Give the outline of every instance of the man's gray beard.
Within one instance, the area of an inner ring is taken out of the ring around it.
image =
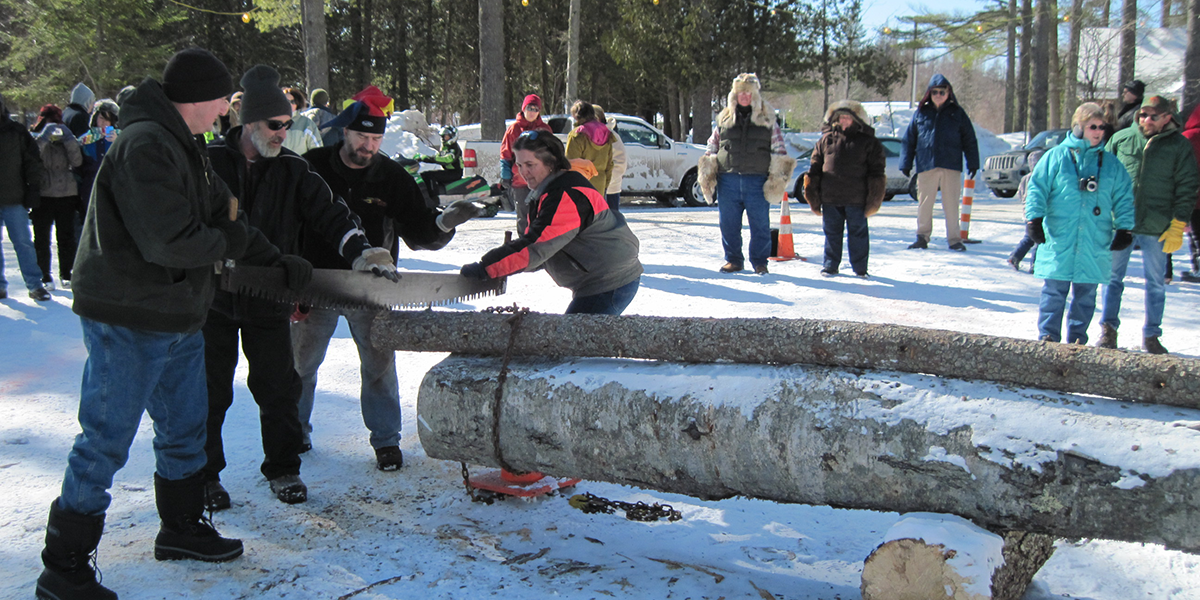
[[[270,144],[269,134],[264,134],[261,124],[250,130],[250,139],[254,147],[261,156],[265,158],[272,158],[277,156],[280,152],[282,147],[272,147]]]

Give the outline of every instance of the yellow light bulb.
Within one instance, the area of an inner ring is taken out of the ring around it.
[[[251,19],[250,15],[247,13],[243,13],[241,16],[241,20],[245,23],[249,23]]]
[[[529,0],[522,0],[522,6],[523,6],[527,7],[529,4]]]
[[[981,33],[983,30],[983,26],[981,25],[977,25],[976,30],[976,31]]]
[[[653,0],[653,4],[658,7],[660,0]]]

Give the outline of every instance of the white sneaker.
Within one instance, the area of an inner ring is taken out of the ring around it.
[[[61,285],[63,290],[70,290],[71,288],[71,281],[69,280],[61,280]]]
[[[50,291],[55,291],[55,284],[53,280],[42,282],[42,286],[45,290]]]

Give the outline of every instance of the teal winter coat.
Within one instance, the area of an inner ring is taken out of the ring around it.
[[[1025,204],[1025,216],[1028,221],[1042,216],[1046,243],[1039,246],[1034,274],[1039,278],[1084,283],[1100,284],[1109,282],[1112,268],[1111,244],[1117,229],[1133,230],[1134,221],[1133,187],[1129,175],[1116,156],[1104,150],[1102,146],[1091,147],[1087,141],[1070,134],[1062,143],[1048,151],[1038,162],[1029,181]],[[1095,192],[1081,191],[1079,180],[1096,175],[1098,188]]]

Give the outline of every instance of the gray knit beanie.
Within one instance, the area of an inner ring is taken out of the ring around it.
[[[292,106],[288,97],[279,86],[280,75],[276,69],[266,65],[255,65],[246,72],[240,82],[244,91],[239,115],[242,123],[246,124],[279,116],[292,114]]]

